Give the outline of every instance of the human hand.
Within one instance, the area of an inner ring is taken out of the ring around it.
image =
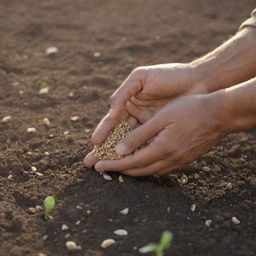
[[[104,141],[112,129],[116,127],[117,124],[126,119],[132,128],[133,128],[140,124],[144,123],[148,120],[168,102],[178,97],[185,95],[199,93],[206,93],[205,88],[199,84],[197,78],[190,67],[186,64],[172,63],[174,64],[163,64],[136,68],[115,92],[111,98],[111,107],[109,112],[101,121],[92,136],[92,144],[99,144]],[[92,150],[85,158],[85,164],[90,167],[97,162],[97,161]]]
[[[225,110],[222,108],[218,98],[214,97],[210,94],[204,95],[191,95],[180,98],[170,103],[164,107],[149,120],[131,132],[117,147],[117,154],[126,155],[130,153],[136,152],[119,160],[110,160],[98,161],[95,166],[96,171],[117,171],[127,175],[137,176],[154,175],[161,175],[169,173],[170,171],[193,161],[205,153],[218,141],[226,135],[225,126]],[[136,150],[142,145],[146,145],[142,149]]]

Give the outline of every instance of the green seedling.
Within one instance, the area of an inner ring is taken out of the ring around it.
[[[158,244],[154,243],[151,243],[139,249],[139,252],[143,254],[151,252],[155,252],[155,256],[164,256],[164,252],[163,251],[167,249],[171,246],[172,238],[173,240],[173,235],[172,233],[168,231],[164,231],[162,235],[159,243]]]
[[[55,205],[55,198],[53,196],[49,196],[45,198],[44,203],[44,216],[45,220],[48,220],[50,211],[52,211],[54,209]]]

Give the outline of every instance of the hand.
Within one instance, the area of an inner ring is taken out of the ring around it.
[[[110,131],[122,120],[127,120],[132,128],[144,123],[148,120],[168,102],[178,97],[189,94],[204,93],[206,92],[205,88],[201,86],[195,74],[187,64],[163,64],[136,68],[128,77],[120,87],[114,93],[111,98],[111,107],[109,112],[101,121],[92,136],[92,144],[100,144],[106,139]],[[85,164],[89,167],[93,166],[97,161],[92,150],[85,158]]]
[[[169,173],[170,171],[193,161],[206,152],[227,133],[224,129],[225,117],[224,108],[222,108],[218,98],[214,97],[210,94],[204,95],[192,95],[183,97],[172,102],[164,107],[149,120],[134,130],[119,144],[118,153],[124,155],[128,154],[137,150],[136,152],[119,160],[111,160],[99,161],[95,166],[96,171],[117,171],[125,174],[134,176],[155,175],[161,175]],[[147,145],[138,150],[141,145]]]

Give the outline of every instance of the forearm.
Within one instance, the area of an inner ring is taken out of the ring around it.
[[[229,88],[220,90],[208,95],[211,97],[213,104],[213,108],[215,105],[216,111],[217,119],[220,120],[220,124],[223,128],[224,132],[228,133],[237,132],[251,128],[256,126],[256,77],[250,80]]]
[[[255,43],[256,39],[256,28],[246,27],[240,31],[234,36],[227,41],[219,47],[213,51],[202,57],[190,63],[189,66],[191,67],[195,83],[198,83],[198,86],[204,86],[208,92],[212,92],[220,89],[227,88],[231,86],[247,80],[255,76],[256,74],[256,47]]]

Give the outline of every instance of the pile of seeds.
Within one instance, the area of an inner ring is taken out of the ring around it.
[[[115,160],[120,159],[123,157],[120,155],[116,154],[115,148],[118,143],[131,131],[131,129],[127,122],[123,121],[113,130],[109,136],[105,141],[105,142],[100,145],[95,145],[94,147],[95,153],[95,157],[100,160]]]

